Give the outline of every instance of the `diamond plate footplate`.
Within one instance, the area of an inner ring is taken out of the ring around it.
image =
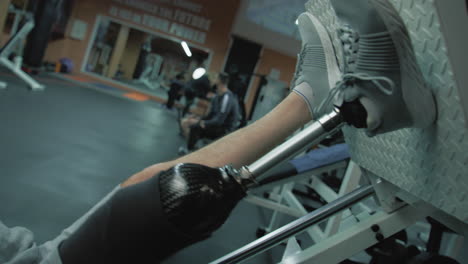
[[[465,128],[462,106],[459,97],[445,42],[442,36],[439,17],[433,0],[389,0],[398,11],[409,32],[418,63],[423,76],[429,87],[433,90],[438,108],[438,119],[435,125],[427,129],[405,129],[371,138],[367,137],[363,132],[353,128],[347,127],[343,129],[354,161],[364,168],[385,179],[425,201],[467,223],[468,217],[468,132]],[[336,34],[336,30],[338,26],[336,16],[328,0],[310,0],[306,5],[307,10],[317,16],[331,34],[337,52],[341,51],[340,44]]]

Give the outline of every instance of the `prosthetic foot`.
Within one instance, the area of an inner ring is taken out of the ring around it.
[[[332,4],[339,18],[343,23],[348,25],[359,34],[359,45],[355,73],[345,73],[346,86],[342,92],[343,100],[348,101],[359,99],[367,111],[367,131],[369,135],[388,132],[407,127],[415,127],[424,128],[434,123],[436,116],[436,108],[434,99],[430,90],[426,85],[419,70],[408,33],[402,20],[389,2],[384,0],[359,0],[355,1],[339,0],[331,0]]]

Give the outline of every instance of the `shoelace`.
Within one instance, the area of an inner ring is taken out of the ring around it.
[[[357,57],[359,36],[350,26],[345,24],[340,26],[338,30],[338,34],[342,44],[341,47],[342,47],[343,61],[344,65],[343,66],[343,72],[348,73],[351,71],[349,67],[356,63]]]
[[[393,94],[395,84],[391,79],[381,76],[373,76],[363,73],[353,73],[350,66],[354,66],[357,59],[359,35],[348,25],[342,25],[338,30],[338,32],[342,45],[344,60],[343,72],[345,73],[340,81],[336,83],[335,87],[331,89],[326,99],[321,102],[319,106],[314,109],[315,116],[322,116],[325,112],[330,110],[331,103],[337,95],[343,92],[348,87],[353,85],[357,80],[364,81],[370,81],[383,93],[387,95]],[[387,83],[387,87],[383,84]]]
[[[347,73],[342,76],[342,80],[336,83],[335,87],[331,89],[326,99],[322,101],[320,105],[314,109],[315,116],[321,116],[325,114],[325,111],[329,111],[328,107],[331,106],[331,102],[335,97],[338,94],[344,91],[348,87],[355,83],[357,80],[364,81],[369,81],[373,83],[380,91],[386,95],[392,95],[394,90],[395,86],[394,82],[390,79],[386,77],[380,76],[371,76],[365,73]],[[389,86],[385,87],[384,83],[385,83]]]
[[[292,80],[290,85],[291,89],[295,87],[294,86],[298,78],[299,77],[302,70],[302,65],[305,54],[305,47],[302,47],[300,53],[298,54],[298,58],[296,63],[296,67],[293,80]]]

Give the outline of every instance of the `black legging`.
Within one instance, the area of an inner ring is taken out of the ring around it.
[[[175,90],[171,89],[168,93],[168,99],[166,104],[167,108],[172,109],[176,100],[178,100],[179,94],[177,90]]]
[[[189,137],[187,145],[187,150],[192,150],[199,139],[204,138],[215,139],[220,137],[226,134],[226,129],[222,127],[210,127],[202,128],[199,124],[195,124],[190,127]]]
[[[229,171],[193,164],[180,164],[137,184],[122,188],[96,210],[81,226],[59,245],[59,253],[63,264],[142,263],[159,263],[164,259],[187,246],[207,238],[224,223],[234,207],[245,195],[244,189],[230,176]]]
[[[195,99],[195,94],[193,92],[189,91],[185,91],[186,103],[182,113],[182,117],[183,117],[189,112],[190,108],[193,103]]]
[[[59,249],[61,259],[64,264],[75,264],[88,263],[92,264],[109,263],[159,263],[163,259],[189,244],[193,243],[197,239],[185,233],[170,223],[164,210],[160,194],[159,177],[153,177],[147,181],[121,189],[107,202],[89,217],[83,225],[67,239],[60,244]]]

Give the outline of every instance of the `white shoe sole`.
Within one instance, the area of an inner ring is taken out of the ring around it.
[[[374,5],[380,14],[392,38],[397,51],[400,63],[401,83],[403,98],[411,116],[413,127],[425,128],[434,124],[436,117],[436,108],[433,96],[423,77],[418,65],[417,66],[416,58],[410,38],[403,23],[398,14],[391,4],[386,0],[373,0]]]

